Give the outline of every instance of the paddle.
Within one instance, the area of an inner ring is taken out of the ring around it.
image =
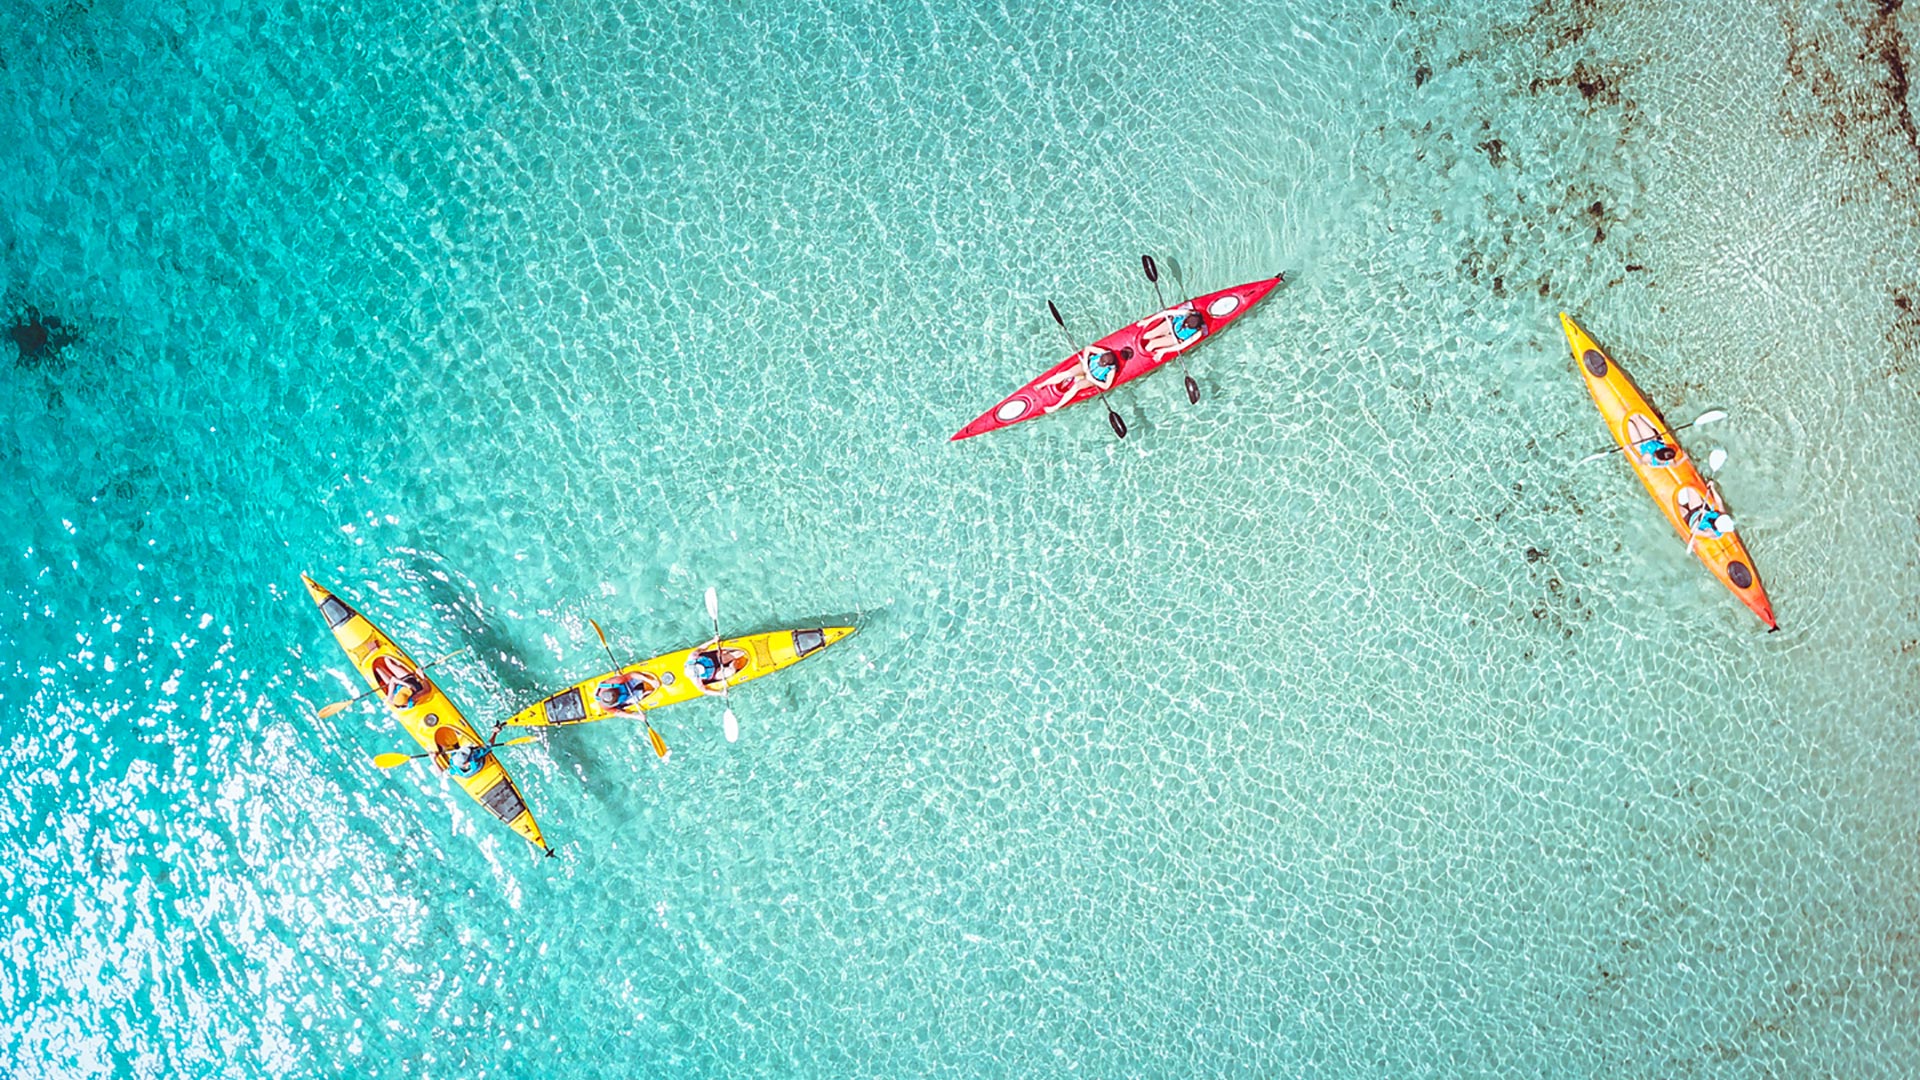
[[[1127,428],[1124,421],[1102,397],[1102,403],[1106,407],[1109,423],[1118,438],[1124,439],[1127,435]],[[1083,355],[1067,328],[1061,315],[1052,301],[1048,300],[1048,308],[1053,318],[1068,338],[1070,346],[1077,357]],[[1084,357],[1081,362],[1085,363]]]
[[[1694,420],[1671,429],[1674,432],[1696,426],[1714,423],[1725,419],[1729,414],[1724,410],[1712,409],[1699,414]],[[1595,452],[1577,461],[1576,466],[1600,459],[1621,451],[1624,447],[1617,445],[1607,449]]]
[[[659,759],[663,761],[669,757],[669,751],[661,736],[652,728],[646,716],[646,710],[636,696],[635,706],[643,723],[646,728],[649,740]],[[589,619],[590,623],[593,627],[614,668],[616,675],[620,672],[621,666],[612,653],[604,631],[595,620]]]
[[[1143,271],[1150,282],[1154,285],[1156,297],[1163,311],[1168,310],[1159,286],[1157,267],[1151,255],[1143,254],[1141,258]],[[1196,381],[1191,375],[1184,372],[1184,350],[1180,357],[1185,387],[1190,404],[1197,404],[1199,400],[1199,389]]]
[[[317,715],[317,719],[325,719],[335,715],[354,704],[378,692],[380,688],[376,687],[367,690],[348,699],[332,703],[322,708]],[[463,647],[423,665],[421,671],[431,668],[466,651],[467,647]]]
[[[722,651],[718,614],[717,590],[713,587],[708,587],[705,596],[706,606],[713,624],[716,674],[720,672],[724,658]],[[724,677],[720,678],[721,694],[725,703],[723,716],[724,734],[727,741],[731,743],[738,741],[739,731],[737,718],[730,706],[730,697],[726,681]]]
[[[396,752],[380,754],[373,758],[373,762],[382,769],[390,769],[405,763],[434,755],[438,751],[429,751],[409,755]],[[501,742],[484,744],[486,749],[519,745],[535,741],[535,736],[528,735]]]

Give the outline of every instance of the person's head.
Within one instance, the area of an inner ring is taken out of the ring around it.
[[[1670,462],[1676,459],[1677,453],[1674,448],[1663,444],[1655,451],[1653,455],[1656,460],[1663,462]]]
[[[1197,312],[1189,312],[1182,321],[1182,325],[1189,330],[1197,330],[1201,329],[1204,323],[1203,317]]]
[[[619,688],[609,684],[603,684],[596,690],[596,698],[601,705],[610,708],[617,706],[620,702],[622,697]]]
[[[410,705],[414,696],[414,689],[410,682],[402,681],[394,685],[391,692],[390,700],[395,708],[404,708]]]

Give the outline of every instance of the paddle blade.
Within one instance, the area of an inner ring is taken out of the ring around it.
[[[1117,412],[1109,410],[1107,414],[1110,425],[1118,438],[1123,439],[1127,437],[1128,429],[1123,419]]]
[[[732,710],[728,707],[723,714],[723,729],[726,740],[730,743],[737,742],[739,737],[739,727],[737,718]]]
[[[1727,451],[1721,448],[1715,448],[1709,453],[1708,464],[1709,471],[1715,473],[1719,472],[1729,457]]]
[[[1693,420],[1693,426],[1698,426],[1718,422],[1727,418],[1729,414],[1724,410],[1715,409],[1704,412]]]
[[[1200,398],[1199,388],[1196,381],[1191,375],[1185,376],[1185,387],[1190,404],[1197,404]]]
[[[535,741],[535,736],[527,735],[502,742],[490,744],[495,747],[503,747],[521,745]]]
[[[647,730],[649,741],[660,760],[666,760],[669,755],[669,750],[659,733],[648,725]]]
[[[332,703],[322,708],[317,715],[319,719],[326,719],[338,714],[353,704],[355,700],[351,699]]]
[[[373,761],[379,768],[390,769],[414,760],[414,756],[395,752],[382,754],[373,757]]]
[[[608,647],[608,641],[603,629],[594,619],[589,619],[590,624],[596,632],[600,641],[604,647]]]
[[[1048,300],[1047,305],[1053,319],[1064,331],[1065,327],[1064,321],[1057,308],[1051,300]]]
[[[713,587],[708,587],[705,594],[705,604],[710,617],[717,625],[718,619],[718,609],[717,590]]]
[[[1157,267],[1151,255],[1143,254],[1141,258],[1143,270],[1146,276],[1150,282],[1157,284],[1158,280],[1158,276]]]

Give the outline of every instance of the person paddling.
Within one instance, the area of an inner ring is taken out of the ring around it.
[[[1090,346],[1078,355],[1076,364],[1039,385],[1061,387],[1061,396],[1053,404],[1042,407],[1045,413],[1054,412],[1072,402],[1082,390],[1092,388],[1096,393],[1113,387],[1123,361],[1132,357],[1132,349],[1124,348],[1117,353],[1110,350],[1102,351]]]
[[[743,650],[720,647],[720,638],[713,638],[688,658],[686,672],[707,695],[722,696],[728,682],[740,674],[744,668],[747,657]]]
[[[1178,353],[1199,340],[1205,334],[1205,317],[1189,302],[1181,304],[1136,323],[1143,331],[1142,342],[1156,364],[1163,363],[1166,357]]]
[[[421,673],[406,666],[385,655],[380,655],[374,660],[369,670],[381,695],[389,706],[396,711],[408,710],[418,705],[426,690],[426,679]]]
[[[1644,463],[1651,467],[1671,467],[1679,455],[1674,447],[1668,445],[1657,436],[1637,444],[1636,449]]]
[[[463,744],[447,752],[447,770],[457,777],[465,778],[473,776],[483,769],[491,753],[490,747]]]
[[[1676,446],[1671,444],[1646,417],[1635,415],[1628,419],[1627,431],[1632,450],[1641,462],[1649,467],[1660,468],[1671,467],[1679,461],[1679,452]]]
[[[1700,540],[1715,539],[1733,535],[1736,528],[1733,518],[1725,512],[1715,485],[1709,482],[1709,493],[1712,504],[1691,487],[1683,488],[1675,498],[1689,531],[1688,554],[1692,553]]]
[[[596,701],[612,715],[624,717],[637,717],[645,707],[645,699],[655,693],[661,685],[659,678],[645,670],[628,673],[618,673],[601,682],[595,692]]]

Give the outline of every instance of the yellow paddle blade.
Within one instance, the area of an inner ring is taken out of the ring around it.
[[[351,699],[332,703],[322,708],[317,714],[319,719],[326,719],[339,713],[353,704],[355,700]]]
[[[647,730],[650,743],[660,759],[665,760],[669,755],[669,750],[664,741],[657,731],[648,726]]]
[[[376,765],[383,769],[389,769],[408,762],[414,760],[414,756],[400,753],[386,753],[375,756],[373,760]]]
[[[507,741],[492,744],[496,747],[512,746],[525,744],[535,741],[536,737],[532,735],[518,737]]]
[[[594,619],[589,619],[590,625],[594,628],[604,648],[607,646],[607,639],[604,631]]]

